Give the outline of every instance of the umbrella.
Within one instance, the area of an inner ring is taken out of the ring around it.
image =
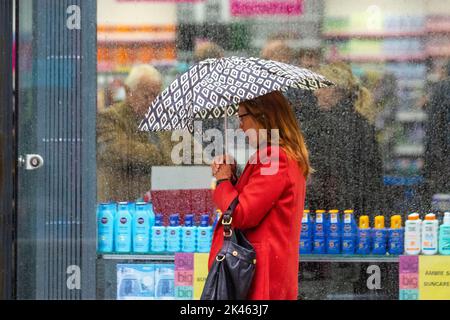
[[[188,129],[193,132],[193,122],[195,118],[218,118],[225,115],[225,122],[227,117],[237,113],[237,105],[241,102],[255,98],[277,90],[283,91],[290,87],[308,90],[314,90],[334,84],[322,76],[309,70],[280,62],[250,57],[230,57],[215,59],[206,59],[194,65],[187,71],[176,78],[151,104],[145,117],[138,126],[140,131],[151,131]]]

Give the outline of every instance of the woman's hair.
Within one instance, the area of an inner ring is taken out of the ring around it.
[[[357,77],[355,77],[349,65],[343,62],[336,62],[330,64],[321,66],[317,71],[335,84],[338,89],[343,93],[346,98],[350,98],[353,103],[355,111],[365,117],[369,122],[373,123],[377,115],[377,110],[374,108],[372,95],[369,90],[362,85]]]
[[[268,143],[271,143],[271,129],[279,129],[279,143],[284,149],[290,158],[294,159],[300,167],[305,178],[312,172],[310,165],[308,152],[303,135],[298,124],[291,106],[284,96],[278,91],[277,91],[243,102],[239,105],[245,107],[246,111],[253,116],[262,129],[266,129],[268,133]]]

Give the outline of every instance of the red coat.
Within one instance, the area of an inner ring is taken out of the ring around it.
[[[283,149],[279,147],[279,168],[277,173],[273,175],[264,175],[262,170],[266,170],[277,162],[259,161],[255,164],[247,164],[239,180],[235,186],[229,181],[222,182],[216,189],[213,196],[215,204],[224,213],[235,197],[239,195],[239,203],[233,215],[232,226],[242,230],[255,249],[256,253],[256,270],[248,298],[252,300],[296,300],[298,295],[299,243],[302,216],[304,207],[305,193],[305,180],[296,162],[288,158]],[[209,269],[223,244],[223,227],[220,219],[214,231],[209,261]],[[268,153],[273,152],[273,147],[268,147]]]

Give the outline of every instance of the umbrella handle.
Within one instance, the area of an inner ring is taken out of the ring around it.
[[[228,154],[228,140],[227,133],[228,123],[228,119],[227,112],[228,106],[226,106],[225,109],[225,114],[224,125],[225,141],[225,155]]]

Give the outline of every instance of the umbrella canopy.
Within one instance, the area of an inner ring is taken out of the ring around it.
[[[286,90],[290,87],[308,90],[314,90],[334,84],[322,76],[309,70],[280,62],[256,58],[230,57],[229,58],[209,59],[200,62],[178,77],[153,101],[145,117],[139,125],[139,131],[150,131],[188,129],[192,131],[194,118],[218,118],[224,115],[226,110],[226,115],[231,115],[235,113],[240,102],[256,98],[274,91]],[[233,108],[225,108],[232,104]]]

